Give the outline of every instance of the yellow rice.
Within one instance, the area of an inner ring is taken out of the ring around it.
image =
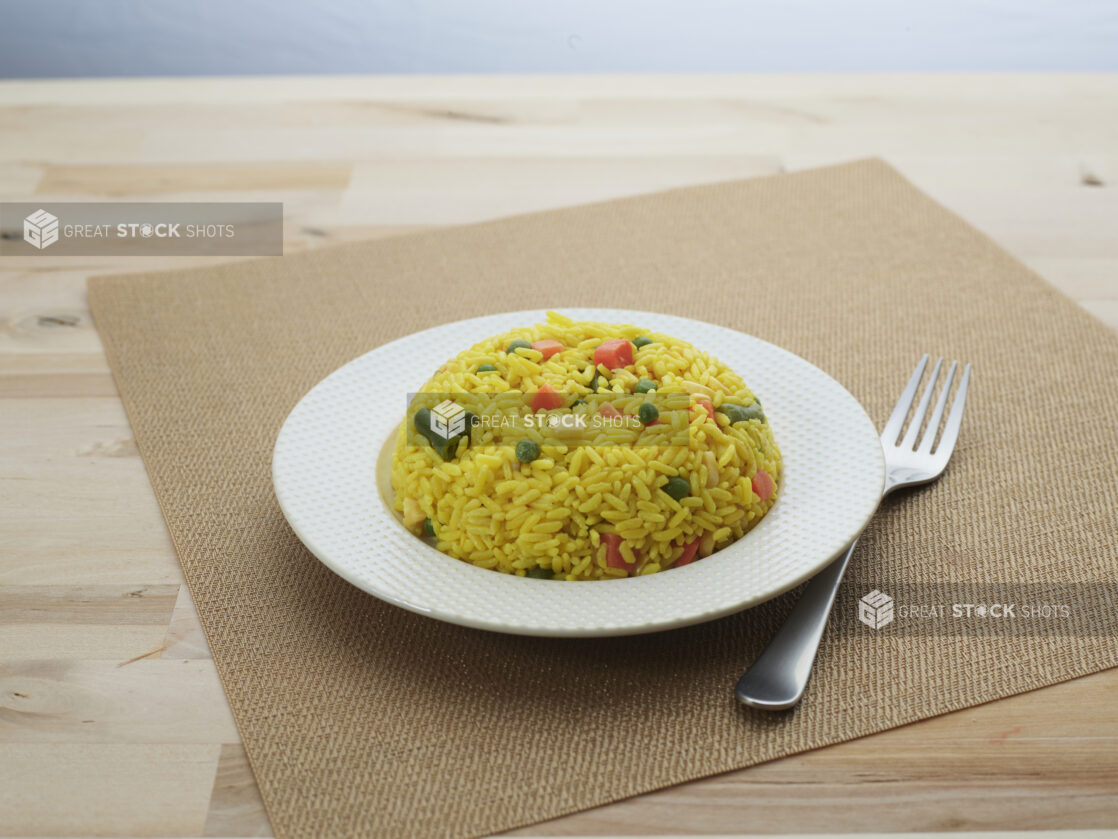
[[[699,558],[733,543],[756,525],[780,496],[781,460],[769,423],[763,418],[731,424],[725,414],[716,410],[713,422],[696,400],[707,397],[715,408],[754,403],[755,397],[740,378],[717,359],[679,339],[627,325],[575,321],[550,311],[546,323],[492,336],[449,360],[421,389],[407,412],[409,421],[420,406],[430,407],[449,393],[466,408],[493,394],[533,394],[546,384],[569,397],[588,394],[595,350],[605,339],[649,337],[654,342],[634,350],[634,365],[623,369],[596,368],[607,377],[614,403],[624,414],[635,414],[647,395],[632,392],[640,378],[654,379],[659,399],[675,399],[683,408],[662,413],[660,425],[602,430],[578,446],[558,432],[519,428],[518,434],[541,445],[539,458],[521,464],[507,435],[493,428],[478,427],[447,461],[402,423],[393,456],[392,479],[395,507],[411,530],[421,536],[428,519],[437,548],[455,558],[502,572],[570,580],[592,580],[654,573],[672,568],[688,543],[699,542]],[[510,355],[504,349],[517,338],[530,342],[557,339],[566,349],[545,361],[536,350],[521,349]],[[610,567],[603,533],[621,536],[620,552],[630,567]],[[689,481],[692,493],[676,501],[662,489],[673,476]],[[759,469],[767,472],[776,488],[763,502],[752,486]],[[514,396],[516,407],[505,409],[522,417],[532,410]],[[497,373],[475,373],[483,363],[498,367]]]

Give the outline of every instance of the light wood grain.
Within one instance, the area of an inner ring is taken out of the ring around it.
[[[201,834],[204,825],[221,746],[205,744],[150,744],[0,743],[0,812],[5,836],[188,836]]]
[[[239,738],[212,660],[178,660],[158,657],[162,645],[137,651],[124,660],[32,660],[7,662],[0,677],[0,743],[238,743]]]
[[[873,155],[883,156],[921,188],[971,222],[1105,322],[1118,329],[1118,86],[1116,76],[774,76],[749,77],[539,78],[424,77],[158,80],[0,83],[0,200],[277,200],[285,203],[285,248],[289,253],[351,240],[694,183],[767,174]],[[85,280],[95,274],[208,264],[211,258],[59,258],[47,252],[0,263],[0,835],[270,835],[271,830],[194,610],[86,307]],[[517,835],[627,835],[966,831],[1118,828],[1118,671],[1110,671],[838,746],[658,792],[513,832]]]
[[[174,193],[244,192],[318,189],[343,189],[349,184],[350,166],[329,166],[302,163],[290,164],[276,163],[264,165],[230,165],[226,164],[194,165],[153,164],[81,165],[52,164],[45,166],[34,194],[45,197],[80,194],[119,197]]]
[[[9,661],[15,660],[64,658],[99,659],[128,658],[141,652],[161,646],[167,636],[178,587],[174,585],[135,586],[90,585],[16,586],[0,586],[0,649],[8,650]]]

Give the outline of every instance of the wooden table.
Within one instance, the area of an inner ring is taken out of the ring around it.
[[[1118,322],[1118,76],[773,76],[708,78],[297,78],[0,83],[0,200],[282,200],[288,253],[331,243],[708,181],[760,175],[879,154],[1107,323]],[[0,835],[268,835],[271,831],[178,565],[85,305],[84,284],[89,275],[203,263],[205,259],[64,258],[0,258]],[[1118,828],[1118,669],[863,739],[666,790],[522,830],[520,834],[806,833]]]

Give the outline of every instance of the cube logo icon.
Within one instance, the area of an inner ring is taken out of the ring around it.
[[[57,241],[59,237],[59,222],[58,218],[42,209],[41,208],[24,219],[23,237],[26,242],[39,249],[45,248]]]
[[[875,589],[859,600],[858,613],[859,620],[866,625],[875,630],[883,627],[894,621],[894,599],[880,591]]]
[[[445,439],[449,439],[463,432],[466,424],[466,413],[462,407],[447,399],[437,405],[432,409],[430,417],[431,430]]]

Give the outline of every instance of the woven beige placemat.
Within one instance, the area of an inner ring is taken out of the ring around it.
[[[1111,636],[1035,633],[1014,637],[829,631],[807,698],[793,714],[771,715],[742,709],[732,699],[732,686],[792,602],[789,596],[716,623],[650,636],[600,640],[528,639],[451,627],[383,604],[336,577],[306,552],[286,525],[272,493],[269,468],[273,441],[286,414],[309,388],[343,362],[413,330],[496,311],[569,306],[625,307],[691,316],[754,334],[808,358],[848,387],[880,425],[921,352],[973,361],[976,374],[961,442],[947,474],[934,486],[887,500],[863,538],[841,605],[874,588],[957,580],[1073,583],[1114,578],[1118,537],[1118,338],[972,228],[925,197],[882,162],[868,161],[814,171],[687,189],[217,268],[91,280],[90,302],[142,454],[179,555],[273,824],[280,837],[477,835],[522,825],[676,783],[837,742],[1117,665],[1118,648]],[[1085,584],[1071,589],[1077,614],[1094,614],[1108,605]]]

